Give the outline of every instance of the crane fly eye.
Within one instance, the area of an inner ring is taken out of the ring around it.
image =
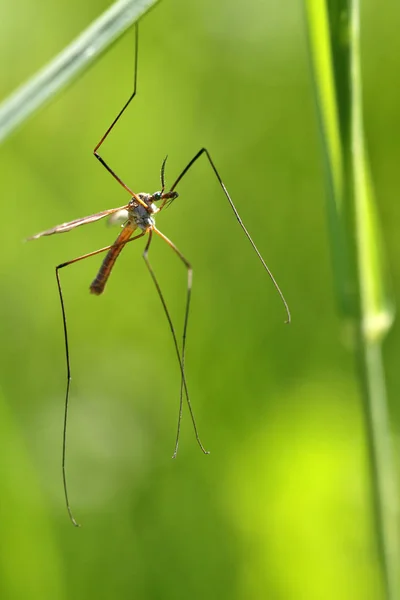
[[[158,201],[161,200],[162,196],[162,193],[160,192],[156,192],[153,197],[154,199],[154,201]]]

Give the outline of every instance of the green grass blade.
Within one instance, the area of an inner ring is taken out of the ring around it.
[[[136,21],[159,0],[118,0],[97,19],[57,56],[47,65],[7,98],[0,106],[0,142],[13,132],[27,118],[58,92],[71,82],[82,72],[92,64],[100,54],[106,50],[130,25]]]
[[[328,210],[335,281],[343,314],[352,320],[364,407],[377,540],[387,598],[393,600],[399,597],[397,570],[399,562],[396,481],[393,465],[385,382],[382,360],[381,343],[393,320],[393,306],[388,289],[381,236],[367,155],[363,122],[362,89],[360,63],[360,0],[340,0],[336,1],[306,0],[306,7],[312,65],[325,159],[328,188]]]
[[[347,291],[350,286],[349,261],[345,244],[343,223],[344,215],[344,171],[340,131],[340,123],[336,95],[336,86],[333,68],[333,58],[330,40],[330,28],[329,17],[326,2],[318,0],[307,0],[306,4],[311,63],[317,99],[320,130],[324,154],[325,176],[327,184],[328,196],[327,208],[331,244],[335,286],[338,300],[342,311],[346,314],[351,313],[350,301]]]
[[[381,236],[373,190],[371,174],[367,158],[363,121],[361,71],[360,73],[360,37],[359,20],[360,0],[353,0],[350,28],[351,36],[351,87],[352,91],[351,104],[351,147],[349,148],[351,161],[352,191],[354,198],[355,222],[355,228],[357,251],[357,266],[360,290],[360,299],[363,331],[368,340],[373,341],[382,339],[392,324],[394,315],[393,304],[388,291],[386,268],[384,261]]]

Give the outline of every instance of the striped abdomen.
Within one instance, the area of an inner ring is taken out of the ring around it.
[[[104,289],[112,269],[120,253],[136,228],[136,224],[128,224],[123,229],[113,245],[107,253],[104,259],[96,277],[90,285],[90,290],[92,294],[100,295]]]

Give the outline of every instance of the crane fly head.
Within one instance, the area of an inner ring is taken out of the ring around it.
[[[158,191],[153,194],[152,199],[153,202],[162,201],[162,204],[160,208],[163,208],[164,206],[168,207],[179,195],[176,191],[172,191],[166,192],[162,191]]]
[[[164,192],[162,191],[158,191],[153,194],[152,199],[153,202],[162,201],[164,201],[164,203],[169,204],[178,197],[179,194],[175,191]]]
[[[160,201],[162,201],[160,208],[161,209],[165,206],[169,206],[172,201],[176,199],[179,195],[176,191],[172,191],[166,192],[162,191],[158,191],[153,194],[149,199],[152,203]],[[144,201],[148,202],[148,200]]]

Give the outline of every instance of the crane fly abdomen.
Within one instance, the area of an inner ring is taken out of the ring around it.
[[[132,234],[138,227],[144,232],[150,229],[154,226],[155,222],[152,215],[159,211],[157,206],[152,202],[156,195],[141,193],[136,196],[147,206],[140,205],[134,196],[128,206],[128,222],[105,257],[97,275],[90,287],[91,294],[99,295],[103,292],[109,276],[114,265],[120,253]]]
[[[107,253],[97,274],[90,286],[90,292],[96,295],[100,295],[103,292],[109,276],[114,265],[119,255],[134,231],[137,227],[137,225],[133,223],[128,223],[121,232],[113,245]]]

